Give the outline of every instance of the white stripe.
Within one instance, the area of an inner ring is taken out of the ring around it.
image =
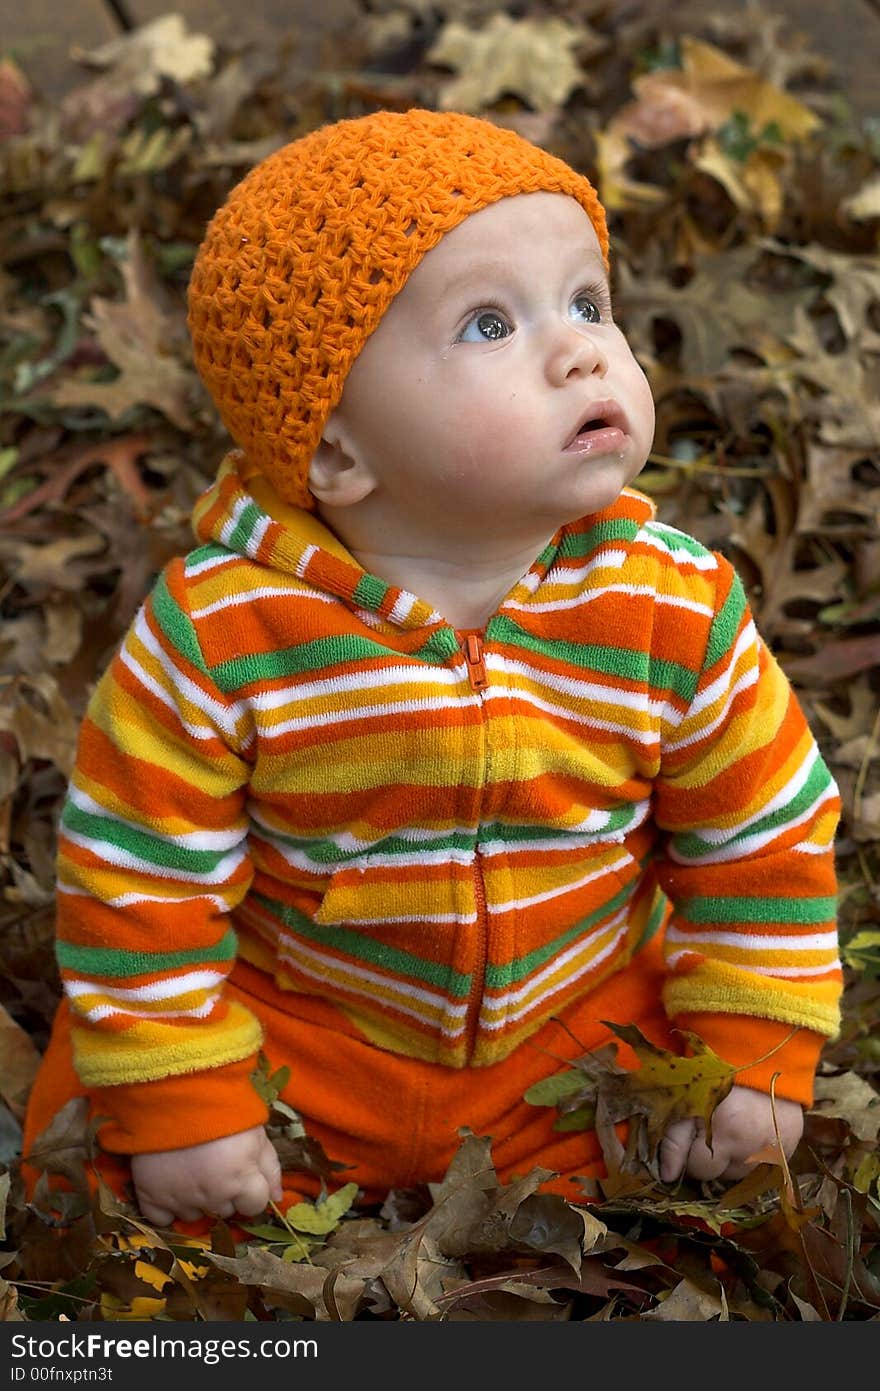
[[[120,1002],[151,1001],[174,998],[183,994],[217,985],[225,979],[225,972],[202,970],[190,972],[182,976],[165,978],[141,987],[127,988],[110,987],[87,979],[72,979],[64,981],[64,989],[70,997],[77,998],[83,995],[98,994]]]
[[[229,552],[224,555],[210,557],[197,562],[186,561],[184,568],[184,573],[187,578],[199,575],[204,572],[234,563],[241,563],[242,557],[236,552]]]
[[[219,998],[219,993],[215,993],[201,1005],[190,1009],[146,1013],[111,1005],[101,1005],[86,1011],[78,1011],[81,1017],[86,1018],[91,1022],[98,1022],[102,1019],[112,1016],[124,1016],[138,1019],[141,1022],[160,1022],[170,1019],[186,1017],[197,1018],[209,1016]]]
[[[229,537],[236,528],[243,511],[250,501],[249,497],[239,496],[235,501],[231,510],[227,512],[223,520],[218,536],[221,543],[228,546]]]
[[[299,578],[303,578],[310,562],[317,553],[319,548],[312,544],[306,546],[298,559],[295,572]]]
[[[533,850],[542,851],[570,850],[574,852],[588,851],[601,846],[624,843],[645,819],[650,812],[650,801],[633,804],[634,818],[618,830],[605,832],[601,828],[590,834],[578,834],[575,828],[558,835],[552,835],[529,841],[506,841],[501,838],[479,842],[480,853],[485,857],[526,853]]]
[[[545,688],[586,701],[593,700],[609,705],[617,705],[647,716],[653,716],[662,712],[665,702],[660,700],[650,701],[645,692],[608,687],[594,681],[584,680],[537,668],[521,660],[515,660],[488,650],[484,656],[487,669],[499,671],[508,676],[521,676],[540,691]],[[520,687],[514,686],[515,692],[520,693]]]
[[[689,565],[698,570],[706,572],[717,570],[718,564],[715,555],[709,552],[703,555],[695,555],[685,547],[677,547],[671,550],[660,537],[651,533],[661,533],[674,539],[686,535],[679,530],[657,521],[652,521],[639,531],[634,540],[650,546],[658,550],[665,556],[670,556],[674,561]]]
[[[687,944],[710,944],[737,947],[747,951],[801,952],[808,951],[828,951],[836,954],[838,944],[838,933],[832,930],[795,937],[775,934],[765,934],[759,935],[722,931],[693,932],[684,930],[671,923],[666,932],[666,941]]]
[[[757,635],[754,623],[751,619],[742,630],[731,652],[724,670],[708,687],[695,695],[688,712],[689,717],[697,714],[714,703],[723,693],[729,682],[731,674],[742,655],[752,648],[757,649]],[[754,662],[757,667],[758,654],[756,649],[754,656]]]
[[[248,831],[247,822],[238,830],[198,831],[174,834],[161,832],[154,827],[133,821],[103,806],[71,782],[68,789],[68,799],[82,811],[105,818],[163,843],[192,849],[209,851],[227,849],[240,845],[246,837]]]
[[[588,562],[577,568],[570,568],[560,563],[555,565],[547,572],[542,587],[568,586],[582,582],[597,569],[621,569],[628,557],[627,550],[611,543],[605,543],[609,548],[596,551]]]
[[[738,962],[725,964],[735,964],[736,969],[754,974],[770,977],[777,977],[786,978],[815,976],[829,974],[836,970],[836,962],[831,961],[824,965],[814,966],[782,966],[776,967],[752,965]],[[690,954],[686,949],[672,954],[668,958],[668,965],[671,967]]]
[[[521,985],[502,994],[487,996],[486,1005],[494,1010],[508,1004],[518,1004],[533,992],[535,987],[552,978],[559,970],[585,953],[591,953],[596,942],[610,932],[616,932],[611,947],[619,941],[622,934],[618,929],[626,927],[628,914],[625,908],[590,932],[588,936],[578,939],[562,953],[556,956],[537,973],[528,977]],[[609,947],[605,946],[602,957],[590,955],[590,965],[607,955]],[[567,976],[566,982],[573,977]],[[561,988],[557,984],[553,989]]]
[[[339,859],[348,854],[356,856],[367,855],[376,846],[381,844],[388,836],[382,836],[379,841],[362,839],[347,830],[307,839],[303,837],[300,842],[287,848],[297,853],[301,851],[308,856],[310,863],[331,866],[337,861],[317,859],[309,853],[309,845],[331,844],[341,852]],[[441,839],[457,834],[471,837],[475,836],[475,827],[457,825],[447,829],[434,829],[403,826],[390,834],[403,840],[415,843]],[[276,843],[276,836],[286,835],[283,827],[275,827],[260,814],[262,808],[248,806],[250,818],[253,823],[261,828],[267,838]]]
[[[337,699],[353,691],[375,689],[396,685],[409,686],[416,684],[435,685],[457,691],[461,684],[460,672],[446,667],[434,667],[419,663],[411,665],[396,665],[372,671],[361,671],[308,681],[304,683],[255,694],[248,702],[253,711],[268,711],[313,700]],[[323,715],[318,718],[318,723],[323,722]]]
[[[240,591],[209,604],[201,608],[191,610],[192,619],[205,617],[217,612],[269,598],[294,598],[298,601],[312,601],[335,605],[338,601],[334,596],[315,590],[281,586],[275,587],[264,586],[249,590]]]
[[[746,857],[770,844],[776,839],[798,826],[810,821],[825,802],[829,800],[829,794],[825,791],[800,816],[763,832],[754,834],[734,843],[698,856],[687,856],[678,852],[673,839],[669,845],[669,859],[681,864],[694,865],[714,863],[723,863]],[[704,836],[705,831],[695,833]]]
[[[634,742],[645,745],[652,745],[659,742],[658,732],[653,729],[644,731],[613,721],[580,715],[567,708],[555,705],[538,697],[528,690],[514,686],[509,688],[495,689],[489,687],[482,694],[484,699],[500,699],[508,701],[518,700],[559,718],[590,728],[624,734]]]
[[[790,847],[791,852],[810,855],[828,855],[832,848],[832,842],[828,842],[824,843],[812,841],[802,841]]]
[[[676,741],[665,745],[662,752],[667,753],[674,752],[705,739],[723,724],[736,697],[743,691],[748,689],[757,684],[759,677],[758,667],[753,667],[740,678],[730,690],[725,704],[713,721],[699,730]],[[689,718],[693,712],[689,710],[685,719]]]
[[[65,828],[62,834],[63,839],[88,850],[96,855],[107,865],[112,865],[128,870],[142,873],[149,877],[162,878],[187,883],[210,884],[218,885],[227,880],[247,857],[247,851],[245,847],[222,858],[212,873],[201,873],[157,865],[150,861],[144,860],[110,843],[86,837]],[[233,890],[240,886],[229,886]]]
[[[155,659],[168,679],[172,690],[179,691],[218,727],[205,732],[200,727],[184,722],[178,707],[163,687],[150,677],[125,645],[120,654],[134,674],[176,714],[186,729],[198,738],[216,737],[218,728],[231,740],[235,740],[237,723],[246,717],[246,707],[242,702],[230,701],[228,706],[211,697],[180,671],[154,636],[142,612],[134,626],[134,635]]]
[[[468,1004],[451,1005],[441,996],[419,987],[412,987],[355,964],[348,959],[344,962],[327,958],[305,946],[300,939],[295,941],[279,936],[279,955],[282,960],[287,961],[299,971],[333,989],[335,982],[327,980],[327,969],[332,968],[346,977],[353,977],[379,985],[383,991],[398,994],[405,999],[420,1000],[457,1022],[452,1026],[447,1022],[440,1023],[440,1031],[450,1037],[457,1037],[463,1030]],[[383,1006],[414,1018],[423,1024],[428,1023],[423,1012],[399,1003],[390,1003],[384,995],[378,999],[371,992],[346,986],[346,993],[352,993],[368,999],[376,1006]],[[317,969],[311,971],[298,960],[300,954],[313,963]]]
[[[418,601],[416,595],[402,589],[389,615],[390,622],[402,624],[409,615]]]
[[[480,699],[477,695],[452,699],[438,698],[419,700],[404,700],[378,705],[324,712],[317,716],[292,718],[271,726],[261,727],[261,735],[265,740],[274,739],[293,731],[303,731],[313,728],[321,728],[343,723],[355,723],[373,719],[379,719],[391,714],[412,713],[423,711],[435,711],[458,708],[462,705],[480,705]]]
[[[711,828],[701,828],[697,833],[701,839],[720,845],[728,841],[750,825],[755,823],[789,803],[805,785],[812,769],[819,757],[819,749],[814,745],[788,781],[774,796],[749,818],[733,827]],[[824,791],[812,806],[818,806],[826,795]],[[796,820],[792,825],[800,824]]]
[[[353,608],[354,616],[367,626],[375,630],[387,630],[388,624],[386,620],[380,615],[373,611],[358,607]]]
[[[625,922],[610,943],[597,953],[578,970],[565,978],[565,980],[553,986],[536,999],[514,1011],[505,1015],[501,1020],[491,1020],[481,1017],[480,1024],[485,1031],[495,1031],[504,1028],[537,1009],[554,995],[567,988],[584,976],[589,974],[616,950],[622,937],[626,935],[627,927]]]
[[[633,857],[627,853],[618,859],[570,883],[556,885],[554,888],[526,898],[508,900],[502,903],[487,905],[488,913],[499,914],[532,906],[538,903],[559,899],[564,895],[576,891],[597,880],[602,879],[620,869],[633,863]]]
[[[143,894],[133,892],[105,898],[95,894],[88,889],[66,884],[59,881],[56,885],[57,892],[67,894],[73,897],[82,897],[105,904],[111,907],[123,907],[146,904],[164,904],[190,907],[194,904],[204,902],[210,904],[223,912],[229,912],[230,903],[216,894],[189,894],[179,897]]]
[[[665,605],[701,614],[713,618],[714,610],[708,605],[676,596],[659,593],[653,586],[619,584],[604,586],[583,592],[571,598],[538,604],[534,603],[519,603],[512,601],[504,607],[526,610],[533,613],[554,612],[578,608],[611,594],[615,593],[652,598],[657,605]]]
[[[455,864],[468,867],[473,861],[473,851],[448,849],[434,851],[424,851],[410,856],[404,852],[384,854],[376,852],[355,861],[330,863],[312,860],[296,852],[292,852],[281,843],[267,835],[267,840],[288,864],[316,874],[322,878],[333,871],[354,869],[362,873],[375,869],[392,867],[402,869],[432,865],[438,866]]]

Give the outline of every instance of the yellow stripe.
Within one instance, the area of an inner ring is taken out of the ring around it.
[[[257,1051],[262,1044],[263,1034],[260,1024],[244,1007],[232,1000],[226,1017],[221,1022],[201,1022],[190,1028],[169,1023],[137,1022],[120,1034],[109,1035],[103,1030],[74,1026],[71,1031],[75,1066],[81,1081],[88,1087],[116,1086],[180,1075],[239,1061]]]
[[[803,1026],[834,1037],[840,1025],[839,1000],[840,989],[838,980],[810,980],[808,997],[803,982],[790,982],[777,977],[762,979],[720,962],[699,965],[685,975],[671,977],[663,986],[663,1003],[671,1019],[682,1013],[701,1012],[748,1015]]]

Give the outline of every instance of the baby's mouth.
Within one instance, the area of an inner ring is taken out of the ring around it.
[[[620,444],[628,429],[626,417],[621,408],[613,401],[596,402],[592,413],[586,417],[565,446],[565,449],[591,452],[600,450],[604,446],[612,448]]]

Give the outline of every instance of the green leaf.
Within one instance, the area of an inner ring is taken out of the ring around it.
[[[525,1091],[524,1100],[529,1104],[539,1106],[553,1106],[563,1097],[580,1090],[584,1087],[584,1075],[575,1068],[569,1068],[534,1084]]]
[[[596,1110],[595,1104],[587,1103],[569,1112],[563,1114],[554,1122],[553,1129],[562,1132],[593,1129],[595,1124]]]
[[[358,1192],[358,1185],[352,1182],[345,1185],[336,1193],[323,1201],[314,1204],[303,1202],[291,1206],[284,1215],[286,1220],[295,1230],[317,1235],[324,1235],[335,1229],[344,1213],[350,1208]]]

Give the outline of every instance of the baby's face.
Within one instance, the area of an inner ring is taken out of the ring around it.
[[[376,496],[386,499],[396,525],[410,519],[415,531],[455,515],[464,531],[503,534],[506,527],[522,533],[524,520],[550,535],[559,525],[611,505],[644,465],[653,440],[654,408],[647,381],[611,314],[607,283],[596,233],[581,206],[567,195],[542,192],[506,198],[468,217],[426,255],[392,303],[353,365],[332,420],[349,450],[356,451],[376,477]]]

